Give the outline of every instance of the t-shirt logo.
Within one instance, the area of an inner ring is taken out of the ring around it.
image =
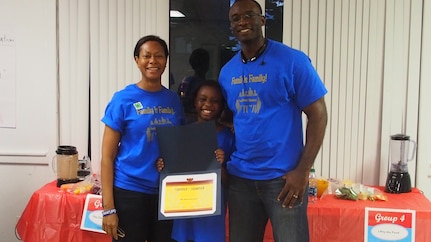
[[[134,107],[136,111],[140,111],[139,110],[143,109],[143,104],[142,106],[141,102],[137,102],[133,104]]]

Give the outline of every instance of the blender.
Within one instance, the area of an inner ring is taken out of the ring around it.
[[[405,193],[411,191],[411,181],[410,176],[408,172],[408,161],[411,161],[414,157],[416,149],[416,142],[412,140],[411,141],[409,136],[402,134],[391,135],[390,146],[390,156],[389,171],[388,176],[386,181],[385,192],[394,193]],[[411,146],[411,152],[410,149],[410,144]],[[409,157],[409,152],[411,154]]]
[[[53,158],[53,162],[52,166],[53,170],[57,173],[57,187],[61,187],[61,185],[71,183],[75,183],[80,181],[78,175],[78,168],[79,164],[78,159],[78,152],[74,146],[65,145],[61,145],[56,149],[56,154]]]

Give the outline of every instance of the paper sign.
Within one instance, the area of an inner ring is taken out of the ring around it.
[[[16,128],[16,85],[17,87],[16,78],[16,50],[15,43],[17,42],[13,31],[8,31],[0,29],[0,128],[6,127],[7,128]]]
[[[102,197],[101,195],[89,194],[87,194],[83,211],[82,216],[81,224],[80,229],[85,230],[102,233],[106,233],[102,228],[102,222],[103,218],[102,211],[103,213]]]
[[[415,216],[416,214],[414,210],[391,209],[379,208],[372,208],[367,207],[365,210],[364,242],[382,242],[386,241],[409,242],[415,242]]]

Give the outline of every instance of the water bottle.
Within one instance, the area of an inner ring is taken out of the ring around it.
[[[314,167],[312,168],[309,174],[309,183],[308,198],[308,202],[311,203],[315,203],[317,200],[317,180]]]

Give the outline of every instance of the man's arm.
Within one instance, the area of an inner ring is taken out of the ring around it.
[[[308,106],[303,110],[306,115],[308,119],[306,129],[306,138],[305,143],[304,150],[299,163],[296,169],[307,171],[308,174],[311,169],[318,152],[322,145],[327,123],[327,114],[326,105],[323,97],[318,100],[312,104]]]
[[[308,119],[306,129],[306,139],[304,149],[297,167],[293,170],[286,173],[284,177],[286,179],[286,183],[283,189],[280,193],[278,197],[279,200],[283,200],[282,207],[292,207],[297,199],[303,200],[304,194],[309,192],[306,189],[308,182],[308,176],[318,152],[322,144],[327,124],[327,114],[326,105],[323,97],[305,108],[303,111],[306,115]]]

